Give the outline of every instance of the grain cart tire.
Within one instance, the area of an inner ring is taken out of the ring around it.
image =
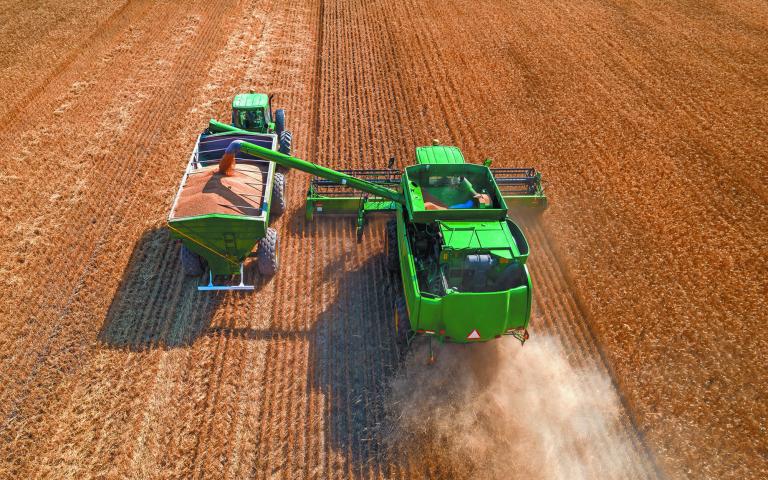
[[[285,113],[284,109],[277,109],[275,112],[275,131],[279,138],[282,134],[285,128]]]
[[[292,145],[292,135],[290,131],[286,130],[280,133],[279,138],[279,147],[278,151],[286,155],[291,155]]]
[[[395,272],[399,271],[399,265],[400,267],[398,251],[397,230],[397,225],[396,220],[392,219],[387,222],[386,229],[386,263],[387,269],[391,272]]]
[[[395,316],[394,321],[395,325],[396,341],[401,348],[407,347],[409,334],[411,329],[405,298],[399,295],[398,296],[395,302]]]
[[[184,274],[191,276],[201,276],[204,270],[202,258],[196,253],[192,251],[183,244],[182,243],[180,253],[180,258]]]
[[[273,186],[271,204],[271,212],[276,217],[281,215],[286,210],[286,194],[285,190],[286,184],[286,176],[282,173],[279,172],[274,174]]]
[[[277,273],[279,264],[277,251],[278,245],[278,236],[277,231],[273,228],[269,227],[267,229],[265,237],[259,241],[257,253],[257,266],[259,273],[263,276],[271,277]]]

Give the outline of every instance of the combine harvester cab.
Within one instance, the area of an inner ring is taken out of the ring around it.
[[[402,173],[391,168],[378,170],[353,170],[337,171],[247,143],[234,142],[229,149],[240,151],[315,175],[310,184],[307,199],[307,218],[313,218],[314,214],[337,213],[358,214],[358,232],[362,233],[367,213],[394,212],[395,218],[387,224],[387,265],[393,271],[399,271],[403,285],[404,296],[396,302],[394,326],[399,343],[406,346],[418,335],[460,343],[481,342],[510,334],[523,342],[528,338],[527,328],[531,310],[532,286],[526,263],[530,248],[521,229],[507,216],[509,203],[521,208],[540,210],[547,206],[540,175],[535,169],[489,169],[490,161],[482,165],[467,164],[458,148],[437,145],[417,148],[417,164],[406,168]]]
[[[410,326],[408,335],[402,334],[400,340],[406,342],[414,333],[438,337],[439,341],[468,342],[485,341],[505,335],[513,335],[523,341],[527,338],[526,330],[530,316],[532,287],[526,264],[529,248],[521,229],[507,217],[508,205],[492,171],[486,165],[465,164],[461,152],[455,147],[434,146],[417,148],[417,164],[406,168],[402,180],[406,201],[405,208],[398,208],[388,228],[397,230],[391,236],[397,239],[397,260],[391,262],[401,274],[406,308],[397,313],[408,320],[399,319],[397,328]],[[546,202],[542,192],[533,191],[528,204],[532,206]],[[525,201],[517,196],[513,201],[522,206]],[[537,184],[535,174],[529,183]]]
[[[245,153],[231,157],[234,162],[228,174],[220,171],[225,152],[233,141],[246,141],[270,150],[278,149],[278,138],[276,134],[246,132],[212,121],[210,129],[199,136],[187,166],[168,218],[168,226],[171,236],[181,241],[181,261],[186,274],[199,276],[208,269],[207,284],[198,286],[198,290],[253,290],[253,286],[245,283],[244,263],[258,244],[256,255],[259,272],[264,275],[273,275],[277,269],[277,233],[268,226],[271,212],[284,203],[284,179],[280,179],[280,186],[276,189],[276,164]],[[215,283],[219,277],[239,276],[239,283],[232,283],[229,277],[224,284]],[[220,130],[224,133],[209,133]]]

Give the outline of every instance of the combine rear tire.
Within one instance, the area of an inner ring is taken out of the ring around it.
[[[275,131],[279,138],[284,130],[285,126],[285,113],[284,109],[277,109],[275,112]]]
[[[398,242],[397,237],[397,227],[396,220],[393,219],[388,221],[386,227],[386,245],[385,249],[386,255],[386,263],[387,269],[391,272],[397,272],[399,268]]]
[[[277,172],[274,176],[271,205],[270,211],[276,217],[281,215],[286,210],[286,198],[285,194],[286,178],[283,173]]]
[[[396,341],[401,350],[408,346],[408,340],[411,329],[411,326],[408,313],[405,299],[401,296],[398,296],[395,302],[395,318],[394,320],[395,326]]]
[[[292,135],[290,131],[286,130],[279,133],[279,147],[278,151],[286,155],[291,155],[292,143]]]
[[[270,277],[276,274],[279,266],[277,249],[278,247],[278,234],[274,228],[269,227],[266,232],[266,236],[259,241],[257,253],[257,267],[260,274],[266,277]]]
[[[202,258],[196,253],[187,248],[183,243],[180,252],[180,258],[184,274],[191,276],[201,276],[204,270]]]

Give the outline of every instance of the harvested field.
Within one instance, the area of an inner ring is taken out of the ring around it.
[[[47,0],[32,3],[0,1],[0,90],[5,98],[0,113],[0,478],[705,478],[768,478],[766,327],[768,204],[768,7],[759,1],[414,2],[248,1],[105,1],[77,3]],[[536,290],[530,342],[523,347],[504,341],[464,348],[442,346],[436,367],[425,367],[421,348],[400,364],[390,326],[398,284],[383,265],[384,222],[375,220],[358,244],[353,219],[304,220],[303,203],[308,177],[296,171],[287,176],[289,208],[279,220],[281,273],[249,294],[202,294],[180,273],[178,248],[162,227],[197,135],[211,117],[226,119],[233,94],[251,89],[276,93],[275,103],[286,110],[297,156],[338,168],[383,167],[391,154],[407,165],[416,147],[437,139],[460,147],[470,162],[492,155],[495,166],[535,166],[544,172],[551,207],[541,218],[520,218],[532,247],[530,266]]]

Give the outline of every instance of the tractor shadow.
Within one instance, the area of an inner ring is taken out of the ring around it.
[[[155,228],[145,232],[135,245],[119,287],[113,298],[97,338],[104,345],[111,348],[126,349],[133,351],[143,351],[159,348],[173,348],[189,346],[198,338],[209,333],[210,322],[222,301],[229,295],[252,295],[256,292],[199,292],[196,287],[204,280],[197,277],[187,277],[182,273],[179,256],[180,247],[177,241],[171,238],[165,228]],[[246,268],[247,279],[253,282],[257,293],[266,283],[253,270],[252,266]]]

